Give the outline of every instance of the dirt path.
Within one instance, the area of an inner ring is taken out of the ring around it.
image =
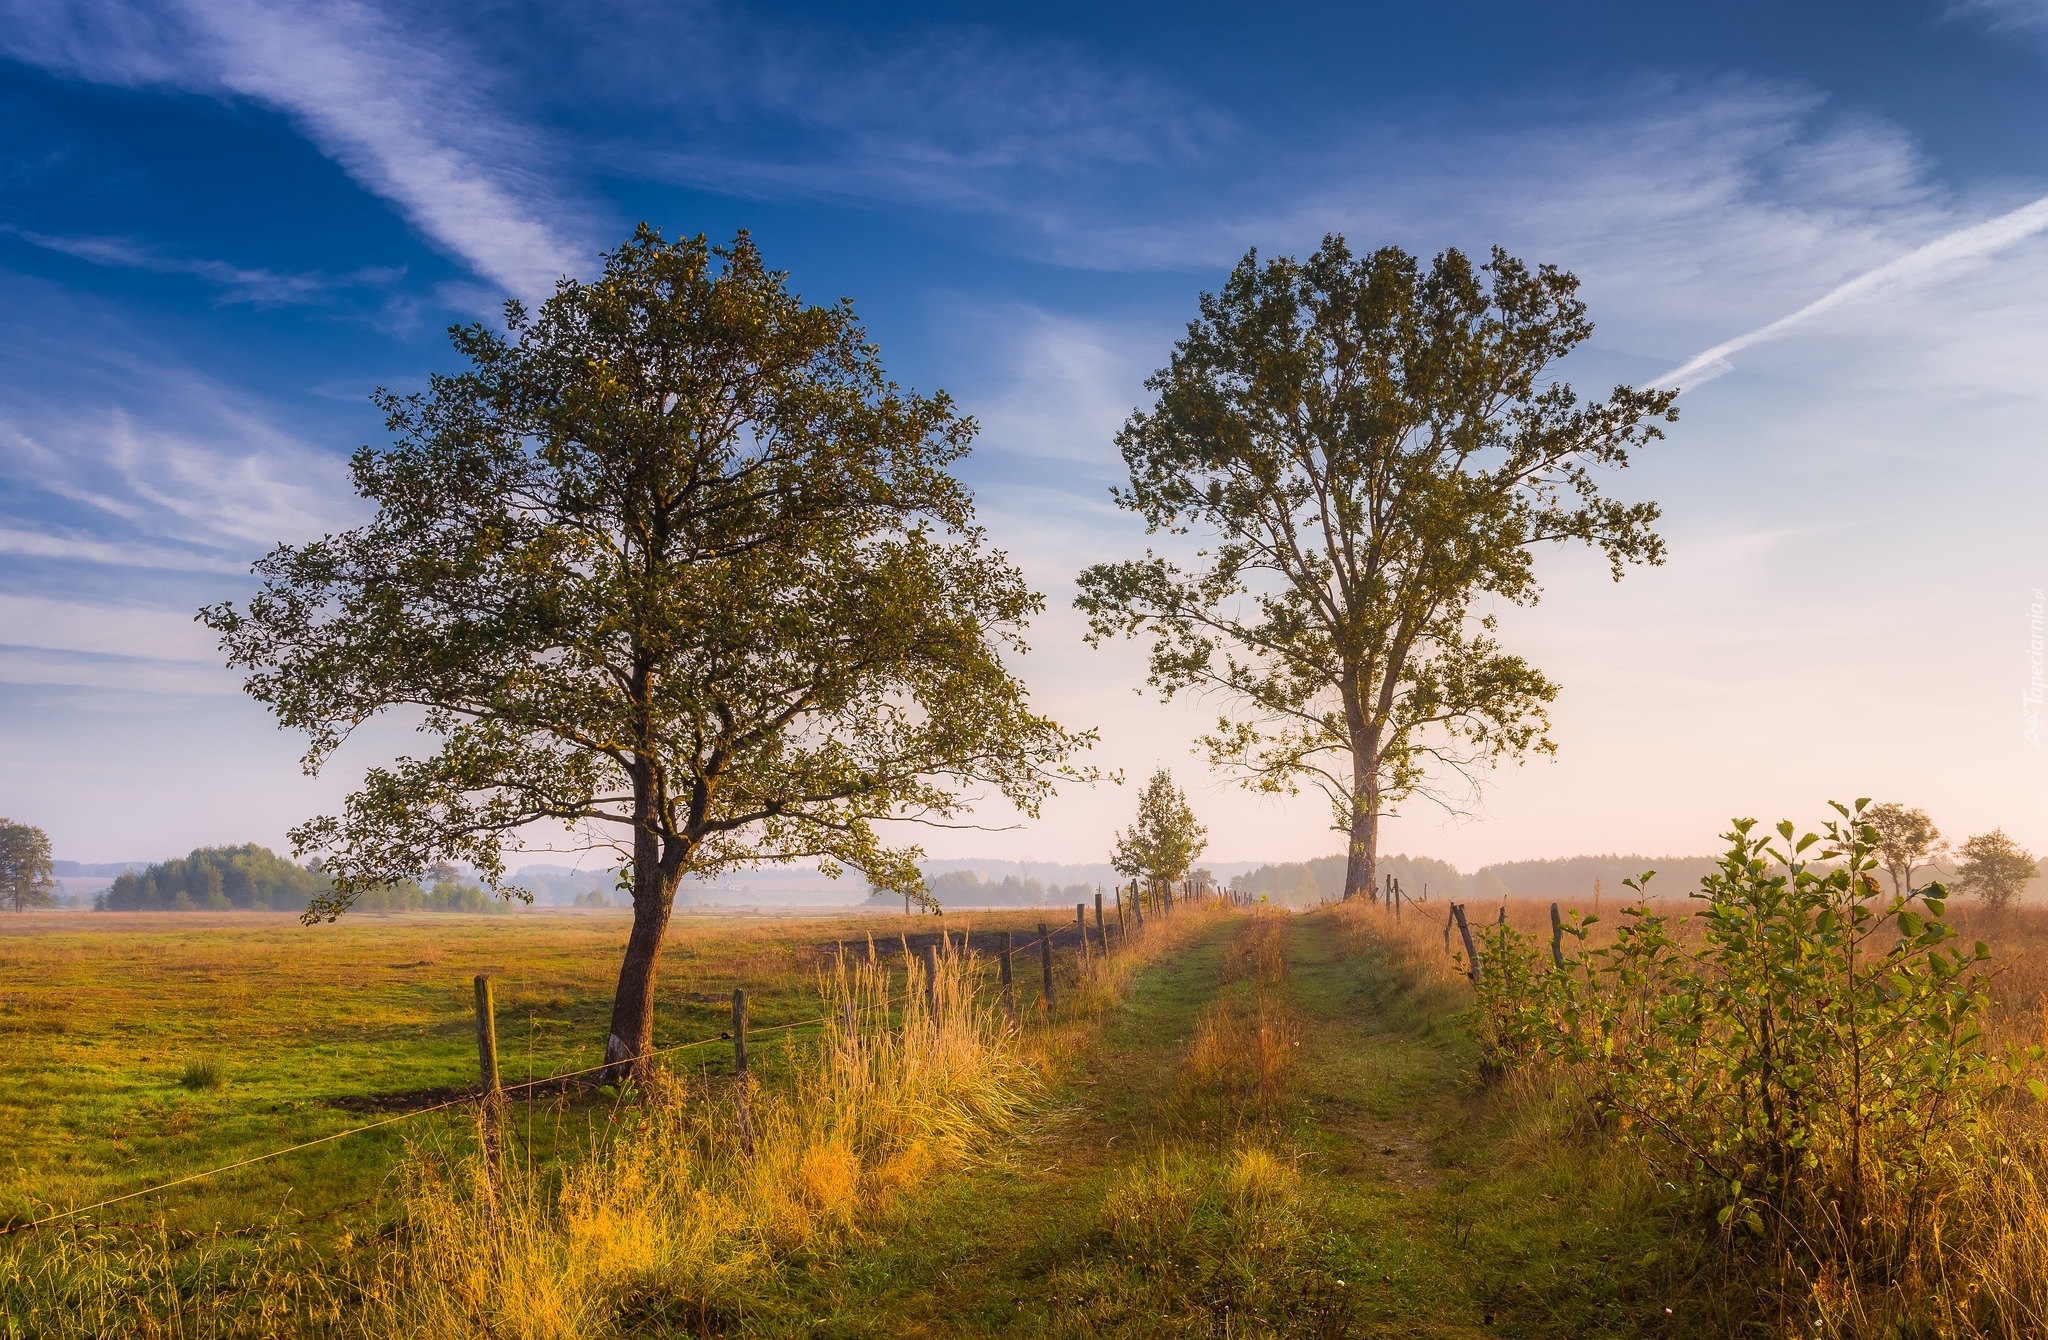
[[[757,1334],[817,1336],[1627,1336],[1663,1334],[1661,1310],[1626,1283],[1627,1261],[1641,1246],[1605,1222],[1613,1209],[1558,1183],[1560,1161],[1520,1159],[1471,1077],[1469,1046],[1456,1022],[1412,999],[1392,953],[1321,913],[1288,918],[1231,918],[1142,976],[1052,1110],[1009,1165],[945,1178],[891,1237],[845,1259],[813,1266],[793,1307],[766,1306],[747,1328]],[[1264,934],[1267,973],[1254,966]]]

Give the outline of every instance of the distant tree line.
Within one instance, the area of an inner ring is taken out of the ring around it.
[[[94,909],[102,911],[222,911],[239,910],[303,912],[333,888],[319,862],[302,867],[256,844],[195,849],[186,857],[155,864],[139,872],[124,873],[94,899]],[[356,905],[366,910],[476,912],[501,911],[507,905],[444,865],[430,872],[430,885],[409,879],[364,889]]]
[[[1231,889],[1286,906],[1306,906],[1343,897],[1348,863],[1347,856],[1335,855],[1299,862],[1267,864],[1230,880]],[[1430,858],[1383,854],[1378,860],[1378,871],[1383,880],[1388,874],[1400,881],[1404,894],[1411,898],[1463,895],[1463,883],[1457,870],[1448,863]]]
[[[925,883],[930,894],[941,906],[1020,907],[1059,907],[1092,900],[1097,886],[1081,883],[1066,886],[1010,875],[1000,880],[984,880],[971,869],[926,875]],[[876,889],[871,892],[870,902],[885,904],[901,898],[902,894]]]

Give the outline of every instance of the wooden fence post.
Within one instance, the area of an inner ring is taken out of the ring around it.
[[[746,994],[743,988],[735,988],[732,995],[732,1030],[734,1049],[736,1107],[742,1148],[746,1157],[752,1159],[755,1148],[754,1131],[751,1111],[750,1078],[747,1050],[747,1007]]]
[[[936,1031],[938,1023],[938,997],[937,990],[938,960],[936,946],[928,945],[923,948],[923,963],[925,978],[925,999],[929,1020]]]
[[[499,1220],[498,1187],[501,1165],[500,1121],[504,1104],[498,1060],[493,986],[491,976],[479,974],[474,977],[476,1028],[481,1092],[480,1139],[486,1172],[486,1214],[495,1251],[497,1245]]]
[[[1120,946],[1127,941],[1128,929],[1126,921],[1125,904],[1120,884],[1114,891],[1119,923],[1119,940]]]
[[[1107,939],[1103,895],[1099,889],[1094,895],[1095,914],[1098,937],[1105,955],[1107,955],[1109,943]]]
[[[1443,932],[1444,952],[1448,958],[1451,951],[1451,945],[1450,938],[1455,919],[1455,904],[1451,904],[1447,911]]]
[[[1137,926],[1142,930],[1145,923],[1143,904],[1143,899],[1140,893],[1138,882],[1134,879],[1131,890],[1133,911]]]
[[[1054,987],[1052,949],[1050,934],[1046,922],[1039,922],[1038,926],[1041,955],[1043,1001],[1045,1010],[1050,1013],[1054,1005]]]
[[[495,1026],[494,997],[492,979],[487,975],[477,975],[474,979],[475,997],[476,1033],[482,1091],[487,1101],[496,1099],[501,1093]]]
[[[1563,965],[1561,945],[1563,931],[1558,904],[1554,900],[1550,906],[1550,916],[1552,931],[1552,953],[1555,967],[1562,969]]]
[[[1462,904],[1453,904],[1452,913],[1461,936],[1468,962],[1468,975],[1475,986],[1481,979],[1481,964]]]
[[[1090,945],[1087,929],[1085,904],[1076,903],[1076,924],[1080,945],[1080,956],[1082,968],[1085,975],[1089,967],[1090,955]]]
[[[1007,930],[1001,933],[1001,947],[999,953],[999,962],[1002,1002],[1006,1023],[1013,1030],[1017,1023],[1013,969],[1013,933]]]

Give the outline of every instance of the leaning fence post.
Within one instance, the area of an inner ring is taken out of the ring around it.
[[[925,1000],[929,1019],[936,1030],[938,1021],[938,1000],[937,991],[938,961],[936,947],[932,945],[926,945],[923,949],[923,964],[925,976]]]
[[[1552,953],[1555,966],[1561,970],[1563,966],[1561,943],[1563,931],[1558,904],[1554,900],[1550,906],[1550,918],[1552,930]]]
[[[1451,951],[1450,938],[1455,919],[1455,904],[1451,904],[1447,909],[1446,919],[1443,932],[1444,950],[1447,958]]]
[[[741,1144],[745,1157],[753,1158],[755,1146],[750,1097],[750,1079],[747,1051],[747,1007],[746,994],[743,988],[735,988],[732,995],[732,1032],[734,1044],[735,1085],[736,1103]]]
[[[1013,970],[1013,933],[1005,930],[1001,935],[1001,947],[999,953],[999,962],[1002,1002],[1006,1023],[1013,1030],[1017,1023]]]
[[[1090,957],[1090,946],[1086,923],[1085,904],[1076,903],[1076,925],[1080,943],[1080,952],[1082,968],[1084,973],[1088,970]]]
[[[1452,913],[1461,936],[1468,962],[1468,975],[1475,986],[1481,979],[1481,964],[1462,904],[1453,904]]]
[[[1052,949],[1049,930],[1046,923],[1040,922],[1038,926],[1041,955],[1043,1001],[1045,1010],[1050,1013],[1054,1004],[1054,987]]]

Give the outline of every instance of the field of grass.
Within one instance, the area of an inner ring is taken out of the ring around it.
[[[21,1222],[454,1098],[477,1083],[472,976],[495,976],[502,1074],[508,1084],[599,1064],[617,963],[630,921],[624,912],[557,912],[488,916],[371,914],[308,928],[287,914],[24,914],[0,918],[0,1122],[9,1133],[0,1174],[0,1223]],[[731,989],[747,988],[753,1028],[763,1030],[818,1014],[815,973],[837,941],[930,932],[935,920],[871,915],[787,919],[678,914],[664,957],[656,1023],[662,1046],[721,1037],[729,1027]],[[205,1231],[278,1221],[347,1225],[334,1211],[372,1201],[406,1143],[427,1128],[466,1129],[471,1117],[457,1109],[341,1140],[108,1211],[109,1223],[163,1219],[174,1229]],[[1035,926],[1037,913],[945,917],[954,932]],[[711,1045],[685,1055],[690,1067],[731,1068],[729,1050]],[[773,1045],[758,1049],[752,1064],[772,1080],[783,1052]]]
[[[676,1057],[675,1081],[650,1093],[557,1095],[510,1107],[517,1175],[481,1196],[467,1104],[115,1207],[65,1241],[94,1253],[95,1288],[172,1290],[191,1308],[133,1334],[989,1336],[1709,1336],[1813,1333],[1801,1317],[1770,1317],[1689,1209],[1604,1134],[1557,1107],[1541,1084],[1482,1080],[1464,1015],[1471,993],[1443,949],[1441,904],[1411,908],[1400,922],[1354,904],[1297,915],[1211,908],[1177,918],[1113,969],[1081,978],[1073,943],[1060,946],[1061,1012],[1038,1018],[1035,958],[1018,965],[1025,1031],[1010,1041],[994,1010],[988,958],[952,959],[940,1023],[894,1001],[909,984],[896,935],[932,936],[936,918],[678,918],[665,963],[660,1041],[713,1043]],[[0,925],[8,1050],[0,1063],[0,1118],[10,1122],[4,1212],[17,1221],[435,1102],[474,1082],[470,975],[495,975],[507,1081],[595,1063],[625,917],[568,914],[365,918],[319,929],[252,916],[12,917]],[[790,1030],[757,1047],[763,1147],[748,1160],[732,1137],[727,997],[745,985],[758,1031],[814,1018],[840,943],[872,934],[888,948],[861,997],[889,1043],[877,1051],[831,1028]],[[1998,950],[1993,1031],[2005,1039],[2039,1040],[2048,972],[2048,914],[1961,910],[1959,928]],[[219,1265],[208,1232],[276,1221],[292,1229],[293,1251],[259,1272]],[[0,1289],[10,1310],[33,1298],[34,1238],[0,1239]],[[948,916],[951,934],[1031,929],[1042,913]],[[1509,904],[1511,922],[1547,934],[1548,904]],[[280,1301],[256,1320],[222,1321],[266,1288]],[[1999,1249],[2036,1250],[2023,1225]]]

